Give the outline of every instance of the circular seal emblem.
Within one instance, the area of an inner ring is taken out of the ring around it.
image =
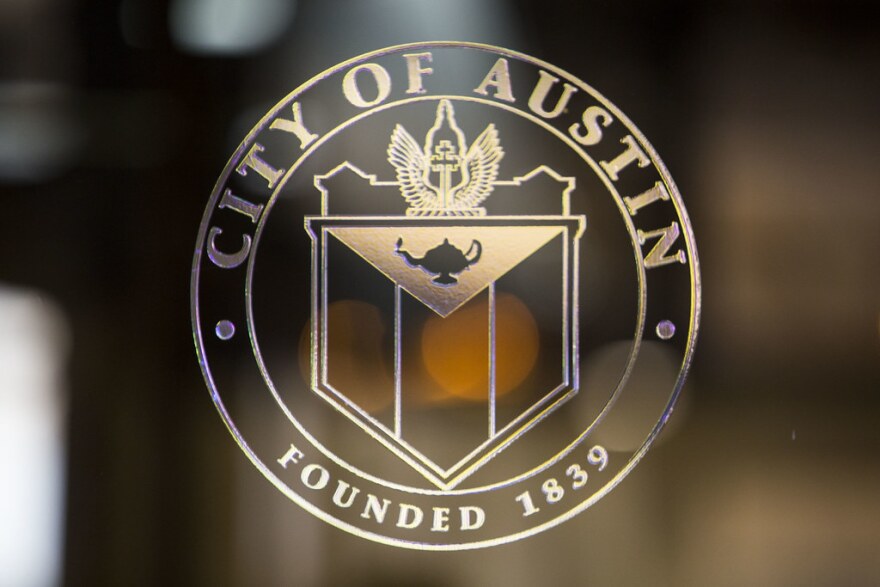
[[[217,182],[201,224],[192,272],[192,322],[199,361],[216,407],[239,446],[270,482],[301,507],[339,528],[368,539],[400,547],[439,550],[473,549],[513,541],[555,526],[592,506],[638,464],[671,414],[692,357],[700,308],[698,263],[690,223],[675,185],[651,145],[625,115],[591,87],[548,63],[511,51],[478,44],[437,42],[393,47],[354,58],[318,75],[285,97],[262,118],[235,152]]]

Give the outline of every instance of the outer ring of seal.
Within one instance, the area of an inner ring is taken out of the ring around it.
[[[194,340],[200,365],[215,405],[237,443],[260,471],[287,496],[309,512],[337,527],[367,539],[395,546],[427,550],[460,550],[486,547],[514,541],[537,533],[566,521],[592,505],[617,485],[641,460],[665,424],[677,400],[691,363],[697,335],[701,303],[699,265],[692,228],[679,193],[665,166],[649,142],[624,114],[594,89],[561,69],[518,52],[476,43],[446,42],[432,42],[395,46],[365,54],[346,61],[316,76],[289,94],[262,118],[235,151],[216,184],[201,223],[192,268],[191,315]],[[356,64],[387,55],[405,51],[457,47],[478,50],[526,62],[554,74],[577,86],[599,102],[620,121],[639,144],[664,182],[679,222],[687,253],[691,287],[688,337],[678,376],[662,416],[650,431],[642,445],[612,479],[577,505],[546,522],[510,535],[471,542],[447,544],[413,542],[383,535],[354,526],[322,510],[294,491],[273,473],[258,455],[252,450],[232,419],[222,399],[207,359],[203,335],[203,325],[199,310],[200,272],[205,255],[206,243],[212,217],[228,179],[257,135],[280,110],[314,85],[339,72]]]

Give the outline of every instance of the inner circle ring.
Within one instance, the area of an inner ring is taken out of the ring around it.
[[[636,268],[639,285],[639,305],[632,347],[621,378],[602,411],[584,431],[565,449],[558,453],[556,457],[516,476],[487,485],[465,489],[436,490],[407,486],[385,480],[352,466],[336,454],[329,450],[300,423],[282,399],[265,365],[256,331],[252,301],[254,265],[258,256],[259,245],[272,208],[290,178],[311,154],[333,138],[340,129],[349,125],[355,120],[366,118],[378,112],[420,101],[438,101],[444,98],[454,100],[471,101],[507,110],[545,128],[574,149],[604,182],[620,209],[638,262],[638,243],[635,229],[629,217],[625,214],[622,200],[615,186],[607,180],[592,157],[577,148],[572,141],[557,130],[537,117],[508,106],[487,100],[463,96],[434,95],[403,100],[368,110],[353,119],[349,119],[331,131],[327,132],[301,155],[296,164],[290,167],[278,184],[263,214],[254,236],[251,254],[249,258],[246,283],[247,299],[248,330],[255,359],[265,382],[279,406],[293,425],[321,452],[341,466],[357,476],[403,491],[427,495],[463,495],[491,490],[536,475],[565,457],[583,441],[611,408],[627,381],[637,358],[640,344],[644,334],[646,292],[644,267],[636,261]]]

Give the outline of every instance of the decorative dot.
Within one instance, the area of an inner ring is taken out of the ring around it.
[[[656,333],[658,337],[664,340],[668,340],[674,336],[676,328],[672,322],[668,320],[662,320],[657,324],[656,329]]]
[[[235,325],[231,321],[227,320],[222,320],[217,323],[215,328],[215,332],[217,337],[225,341],[230,339],[234,336],[235,332]]]

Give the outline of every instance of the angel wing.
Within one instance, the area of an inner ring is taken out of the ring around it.
[[[428,165],[425,155],[418,143],[399,123],[393,131],[387,152],[389,161],[396,170],[396,176],[403,196],[411,207],[419,208],[426,207],[439,207],[440,199],[435,189],[426,182],[424,173]]]
[[[490,124],[477,138],[470,147],[464,159],[464,170],[467,176],[454,196],[454,201],[456,208],[475,208],[487,198],[494,188],[494,183],[498,175],[499,163],[505,153],[500,145],[497,131],[494,124]]]

